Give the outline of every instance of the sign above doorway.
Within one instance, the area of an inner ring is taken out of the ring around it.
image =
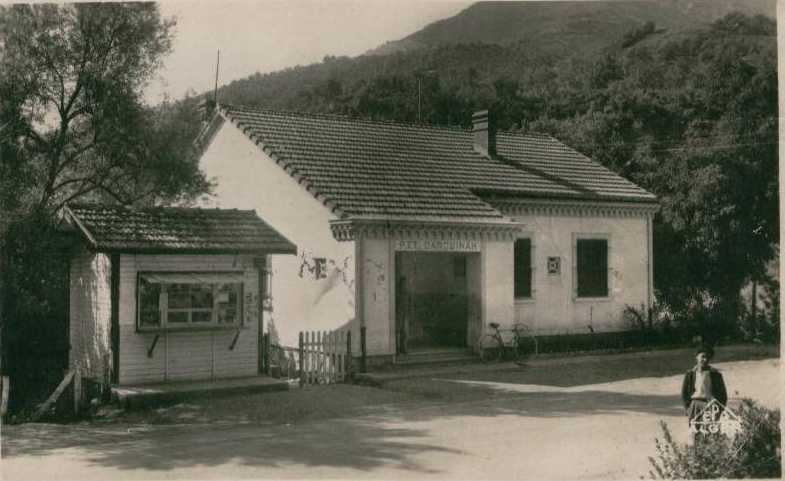
[[[470,240],[452,239],[448,240],[438,239],[413,239],[409,240],[395,240],[395,251],[420,251],[459,252],[480,252],[481,248],[481,243],[477,240]]]

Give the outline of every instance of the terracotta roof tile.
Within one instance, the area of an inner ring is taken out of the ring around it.
[[[646,191],[551,137],[541,134],[497,133],[497,157],[490,159],[474,152],[472,132],[460,129],[352,119],[336,116],[260,110],[222,104],[221,112],[253,141],[260,145],[291,173],[308,182],[312,190],[326,199],[346,217],[384,217],[415,216],[422,218],[502,219],[502,215],[483,199],[483,193],[498,193],[513,197],[565,198],[598,201],[656,202],[656,197]]]
[[[296,247],[262,220],[251,210],[204,209],[194,208],[163,207],[132,209],[119,206],[88,204],[73,204],[66,207],[66,217],[74,223],[90,242],[92,248],[99,251],[146,252],[169,252],[184,253],[193,252],[216,253],[296,253]]]

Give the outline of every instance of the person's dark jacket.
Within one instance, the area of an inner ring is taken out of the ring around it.
[[[727,404],[727,393],[722,374],[717,370],[713,368],[710,368],[710,374],[712,394],[715,399],[724,406]],[[685,375],[682,387],[682,398],[685,408],[689,407],[692,396],[695,390],[695,370],[691,368]]]

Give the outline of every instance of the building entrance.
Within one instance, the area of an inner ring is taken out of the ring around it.
[[[435,252],[397,252],[395,261],[396,283],[395,295],[396,321],[396,346],[398,354],[443,348],[464,348],[470,345],[468,338],[470,313],[474,308],[469,280],[470,274],[469,262],[476,254]]]

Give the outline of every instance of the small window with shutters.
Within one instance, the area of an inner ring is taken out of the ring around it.
[[[576,255],[577,297],[581,298],[588,297],[607,297],[609,293],[608,284],[608,243],[607,239],[578,239],[576,243]]]
[[[526,299],[532,297],[532,244],[530,238],[520,238],[515,241],[514,250],[514,290],[516,299]]]

